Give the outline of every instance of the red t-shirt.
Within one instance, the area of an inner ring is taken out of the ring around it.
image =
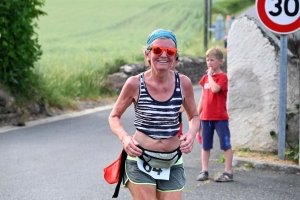
[[[202,120],[228,120],[229,118],[226,106],[227,95],[228,89],[228,81],[227,74],[223,72],[219,74],[214,74],[212,77],[215,82],[221,87],[221,90],[217,93],[213,93],[210,88],[207,75],[204,75],[199,82],[199,83],[202,87],[203,91],[202,92],[203,97],[202,112],[200,118]]]

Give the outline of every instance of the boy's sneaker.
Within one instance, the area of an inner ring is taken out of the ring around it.
[[[208,180],[209,173],[207,172],[209,171],[201,171],[197,178],[197,181],[203,181]]]

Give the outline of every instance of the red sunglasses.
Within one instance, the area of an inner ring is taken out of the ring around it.
[[[151,49],[153,53],[157,55],[160,55],[164,52],[162,51],[166,51],[166,54],[169,56],[173,56],[177,53],[177,49],[175,48],[166,48],[158,46],[152,46]]]

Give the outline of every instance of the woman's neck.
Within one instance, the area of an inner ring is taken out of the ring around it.
[[[164,73],[151,70],[149,76],[150,80],[157,83],[163,83],[168,82],[170,76],[170,72],[169,70]]]

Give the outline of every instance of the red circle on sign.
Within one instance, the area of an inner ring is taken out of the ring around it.
[[[284,25],[273,22],[268,16],[265,9],[265,4],[266,0],[257,0],[256,5],[257,12],[260,19],[263,24],[272,31],[281,34],[285,34],[293,32],[300,28],[300,17],[295,21],[292,23]]]

